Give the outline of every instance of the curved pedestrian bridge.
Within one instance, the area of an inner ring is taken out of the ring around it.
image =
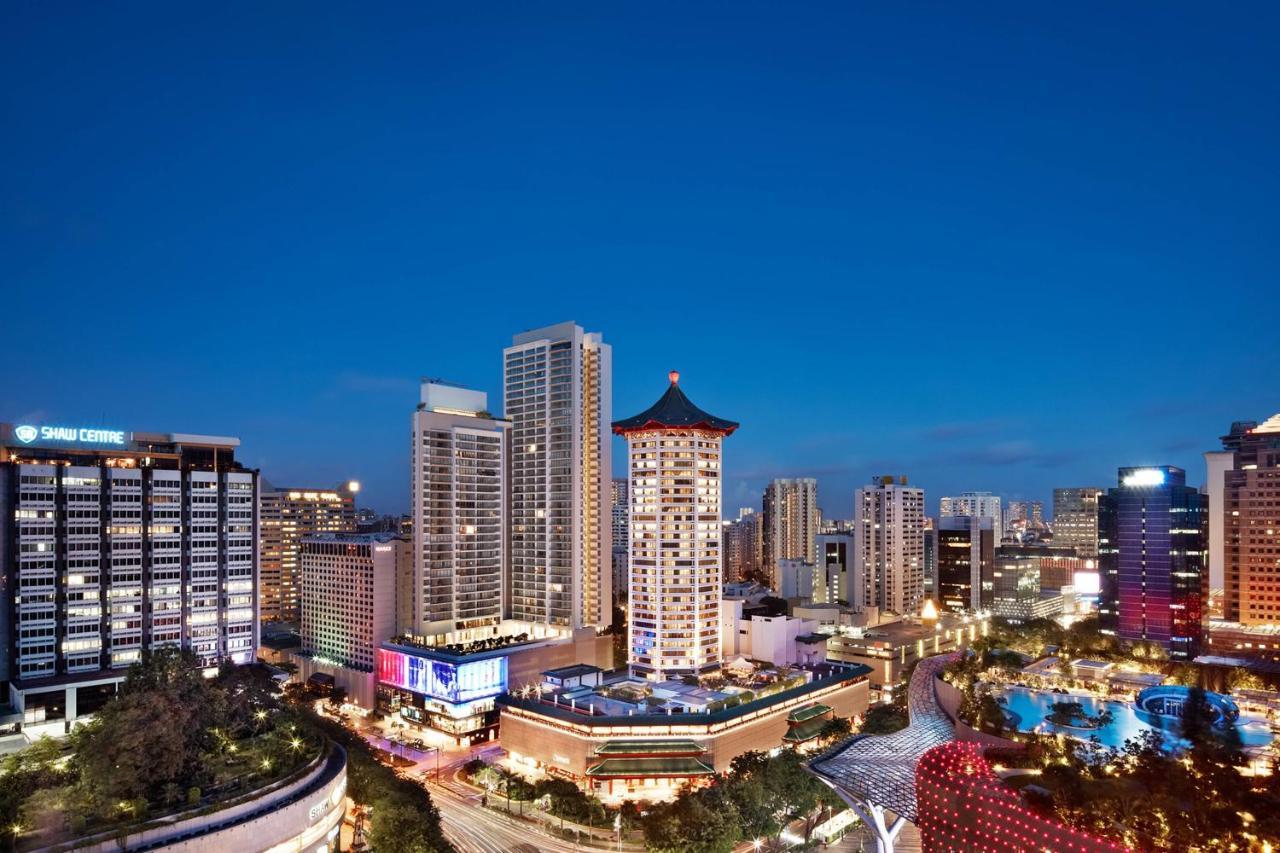
[[[915,783],[917,766],[922,756],[931,749],[954,740],[954,724],[938,703],[934,688],[935,678],[958,656],[954,653],[922,659],[916,666],[908,687],[909,725],[900,731],[886,735],[866,735],[853,738],[844,745],[813,760],[809,769],[833,785],[844,798],[872,803],[914,823],[918,818]]]

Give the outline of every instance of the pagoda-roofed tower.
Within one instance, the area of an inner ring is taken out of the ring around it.
[[[629,665],[634,673],[655,680],[713,672],[721,668],[720,603],[722,592],[722,440],[738,428],[738,424],[709,414],[693,404],[678,386],[679,374],[671,370],[669,388],[653,406],[638,415],[613,422],[613,432],[628,439],[630,504],[629,613]]]

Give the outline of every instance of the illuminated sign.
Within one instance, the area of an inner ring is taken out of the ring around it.
[[[1138,486],[1155,486],[1162,485],[1165,481],[1165,472],[1159,469],[1137,469],[1132,471],[1123,478],[1122,482],[1123,486],[1129,487]]]
[[[1073,583],[1076,595],[1081,596],[1095,596],[1100,594],[1100,574],[1096,571],[1076,571],[1073,575]]]
[[[76,427],[18,425],[13,430],[14,437],[25,444],[30,444],[36,441],[123,446],[126,441],[124,431],[116,430]]]
[[[507,660],[505,656],[457,664],[386,649],[378,649],[378,677],[380,682],[409,690],[427,697],[453,703],[467,702],[477,699],[497,696],[507,689]]]

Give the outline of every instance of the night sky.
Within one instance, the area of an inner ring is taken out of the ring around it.
[[[1203,484],[1203,452],[1237,419],[1262,419],[1279,410],[1280,4],[913,4],[854,10],[847,4],[469,4],[372,10],[337,4],[8,4],[0,14],[0,420],[239,435],[243,458],[276,484],[327,485],[354,477],[366,483],[362,502],[386,513],[407,510],[409,424],[422,374],[486,389],[500,410],[500,350],[522,329],[573,318],[614,345],[614,416],[634,415],[662,394],[671,367],[694,402],[744,426],[726,442],[726,514],[757,503],[770,477],[816,475],[827,515],[850,515],[853,489],[876,473],[905,473],[935,498],[967,488],[1048,500],[1055,485],[1113,484],[1120,464],[1179,464]]]

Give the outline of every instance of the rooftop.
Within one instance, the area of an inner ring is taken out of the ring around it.
[[[622,435],[632,432],[652,429],[675,428],[701,429],[728,435],[736,430],[740,424],[710,414],[693,404],[678,386],[679,372],[671,371],[669,375],[670,385],[662,397],[648,409],[638,415],[613,422],[613,432]]]

